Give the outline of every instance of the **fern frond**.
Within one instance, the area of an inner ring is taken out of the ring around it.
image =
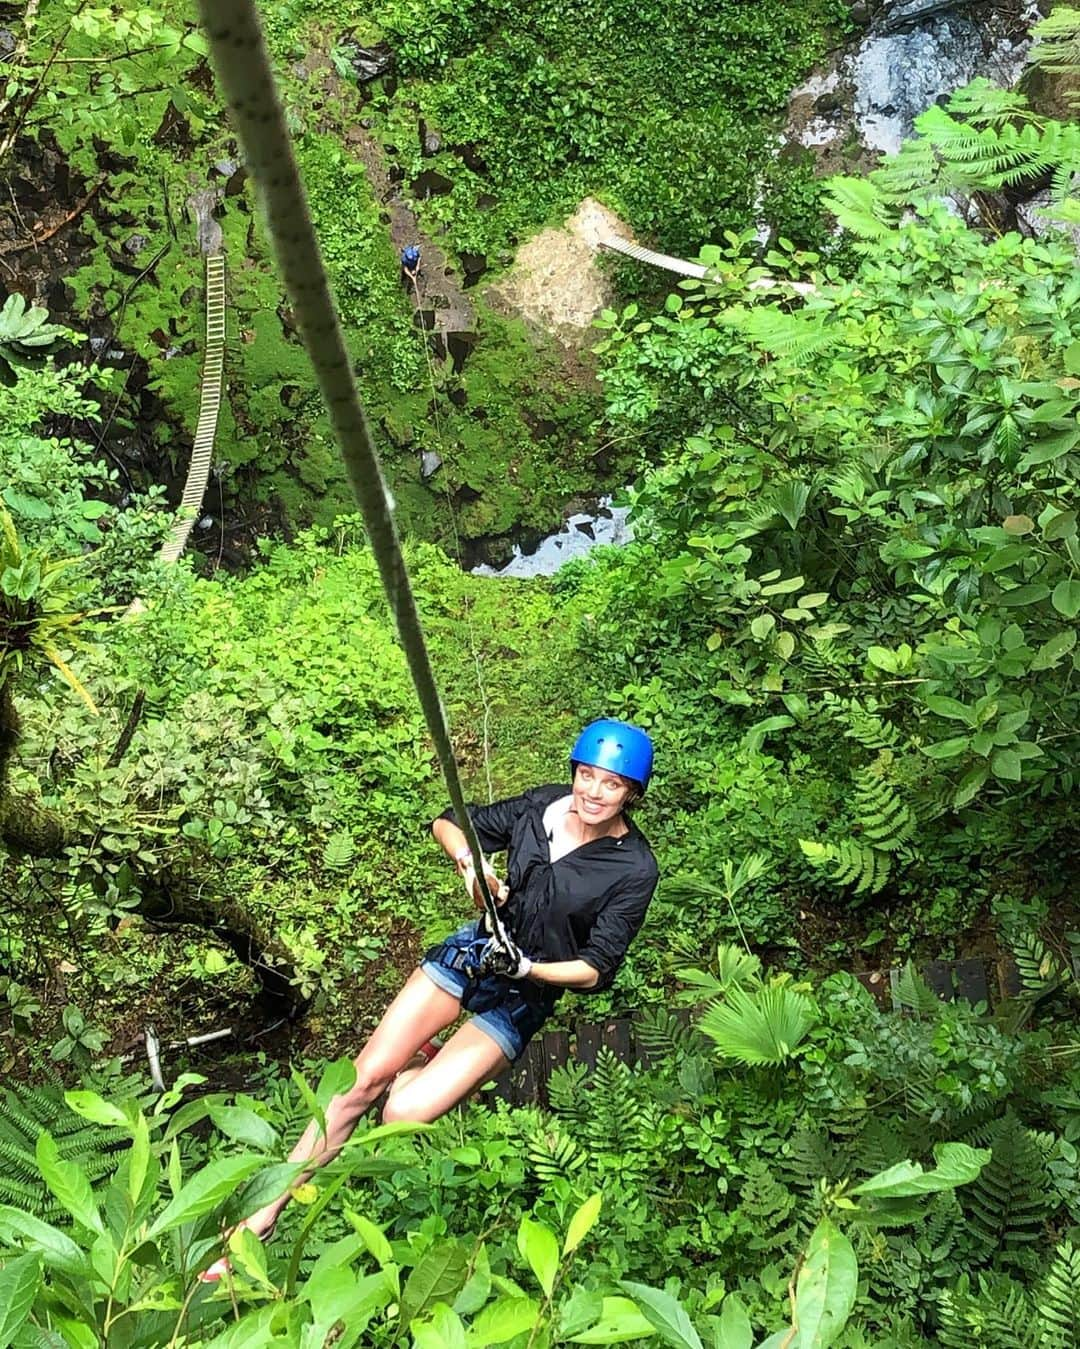
[[[964,1140],[991,1149],[991,1159],[972,1183],[963,1187],[958,1196],[967,1216],[971,1232],[982,1257],[1025,1263],[1026,1251],[1044,1237],[1045,1222],[1056,1207],[1047,1165],[1036,1142],[1012,1112],[977,1131]]]
[[[869,179],[839,176],[828,180],[825,201],[826,208],[834,215],[842,228],[863,240],[881,241],[895,234],[895,219],[884,195],[877,185]]]
[[[791,313],[767,306],[762,306],[747,313],[741,325],[745,335],[766,353],[795,361],[801,361],[836,341],[837,332],[827,328],[824,319],[810,317],[800,313]]]
[[[1047,996],[1068,981],[1068,970],[1046,946],[1036,932],[1025,930],[1015,933],[1013,938],[1014,956],[1023,995],[1037,1000]]]
[[[1041,1349],[1080,1349],[1080,1247],[1067,1240],[1057,1247],[1053,1262],[1037,1298],[1038,1318],[1042,1332]]]
[[[566,1177],[582,1167],[586,1160],[586,1154],[577,1142],[564,1132],[557,1120],[549,1118],[544,1125],[530,1136],[527,1143],[527,1154],[529,1163],[538,1179],[544,1183]]]
[[[572,1060],[551,1071],[547,1086],[550,1107],[565,1119],[580,1123],[587,1113],[586,1090],[585,1084],[589,1074],[586,1065]]]
[[[897,982],[896,993],[901,1007],[920,1016],[939,1016],[941,1005],[936,995],[909,960],[902,969]]]
[[[800,847],[812,865],[831,871],[833,881],[840,886],[853,886],[856,895],[877,893],[887,882],[891,873],[891,859],[889,854],[849,839],[834,843],[825,843],[799,838]]]
[[[943,1292],[939,1305],[941,1320],[939,1343],[947,1349],[1039,1349],[1037,1330],[1033,1321],[1031,1305],[1022,1286],[1004,1276],[980,1276],[977,1292],[971,1291],[965,1276],[954,1289]]]

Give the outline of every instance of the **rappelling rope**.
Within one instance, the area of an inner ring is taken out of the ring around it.
[[[226,297],[224,256],[218,253],[205,257],[205,287],[206,333],[198,420],[179,515],[159,552],[159,559],[167,564],[175,563],[183,552],[203,502],[209,478],[222,393],[225,340],[225,319]]]
[[[444,708],[437,688],[392,514],[392,505],[359,396],[286,126],[253,0],[198,0],[202,23],[209,39],[212,57],[249,168],[260,194],[279,265],[303,341],[316,374],[352,488],[356,496],[416,691],[437,753],[455,814],[474,858],[481,893],[492,935],[504,949],[513,949],[484,878],[482,850],[466,806]]]
[[[488,801],[490,805],[494,797],[490,763],[490,729],[491,707],[483,677],[481,657],[475,635],[471,596],[466,592],[464,597],[467,635],[483,711],[482,732],[483,761]],[[447,450],[439,409],[439,396],[436,385],[434,367],[427,331],[423,326],[423,306],[419,288],[418,276],[413,275],[411,282],[417,313],[420,317],[424,352],[431,396],[431,404],[440,451]],[[464,571],[464,562],[453,499],[445,473],[442,482],[459,568]]]

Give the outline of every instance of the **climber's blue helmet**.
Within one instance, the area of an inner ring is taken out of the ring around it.
[[[408,264],[414,263],[420,259],[420,249],[414,244],[409,244],[404,247],[401,254],[401,261]]]
[[[649,736],[641,729],[626,723],[614,720],[598,720],[586,726],[577,739],[571,753],[571,772],[575,771],[577,764],[584,764],[617,774],[630,780],[644,793],[651,775],[653,763],[653,747]]]

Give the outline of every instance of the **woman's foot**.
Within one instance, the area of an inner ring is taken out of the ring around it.
[[[198,1281],[207,1284],[215,1284],[221,1281],[231,1269],[231,1263],[228,1256],[223,1256],[213,1263],[205,1270],[200,1272],[197,1277]],[[251,1230],[258,1240],[265,1243],[273,1237],[277,1220],[275,1219],[267,1226],[258,1231],[251,1224],[251,1220],[247,1219],[238,1224],[227,1235],[225,1239],[226,1247],[235,1232],[244,1229]]]

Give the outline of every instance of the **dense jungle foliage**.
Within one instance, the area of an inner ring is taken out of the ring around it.
[[[267,35],[360,382],[386,451],[410,570],[465,777],[477,800],[564,778],[567,745],[592,715],[626,716],[654,736],[659,768],[637,818],[657,853],[663,882],[613,990],[560,1003],[555,1026],[633,1014],[644,1059],[556,1069],[541,1107],[476,1100],[432,1126],[365,1124],[338,1160],[303,1185],[285,1157],[299,1129],[354,1078],[349,1060],[427,944],[464,916],[465,897],[425,826],[446,800],[431,744],[223,111],[194,12],[41,0],[11,32],[0,158],[15,203],[39,220],[0,321],[0,1349],[397,1345],[436,1349],[628,1343],[694,1349],[1078,1349],[1080,1338],[1079,648],[1080,286],[1076,250],[1080,12],[1059,6],[1041,26],[1036,69],[1059,80],[1056,115],[982,81],[925,113],[904,149],[868,175],[815,184],[771,162],[772,114],[849,18],[842,4],[588,5],[290,0],[263,6]],[[656,245],[700,256],[709,276],[670,288],[626,270],[580,352],[530,330],[469,287],[478,336],[462,368],[416,325],[398,277],[394,212],[405,210],[451,268],[480,253],[489,269],[591,192]],[[167,567],[156,556],[173,519],[151,466],[185,453],[199,398],[202,266],[194,223],[220,228],[229,259],[228,381],[208,512],[246,516],[252,555],[225,569],[225,528],[202,555]],[[468,573],[462,543],[540,520],[613,472],[628,474],[634,539],[529,582]],[[968,956],[1002,965],[1006,981],[983,1002],[942,1001],[917,971],[928,959]],[[223,1284],[197,1282],[233,1223],[291,1184],[296,1197],[268,1245],[236,1234]],[[152,1023],[164,1045],[165,1090],[150,1089],[142,1045]],[[1041,190],[1040,231],[1013,229],[1017,194]],[[216,160],[219,200],[180,215]],[[236,1036],[201,1056],[185,1039],[228,1023]],[[882,970],[893,1006],[882,1006],[855,974]],[[444,478],[420,479],[418,448],[438,448]],[[358,97],[357,62],[395,60]],[[453,186],[426,198],[414,182],[430,168]],[[696,79],[671,80],[694,50]]]

